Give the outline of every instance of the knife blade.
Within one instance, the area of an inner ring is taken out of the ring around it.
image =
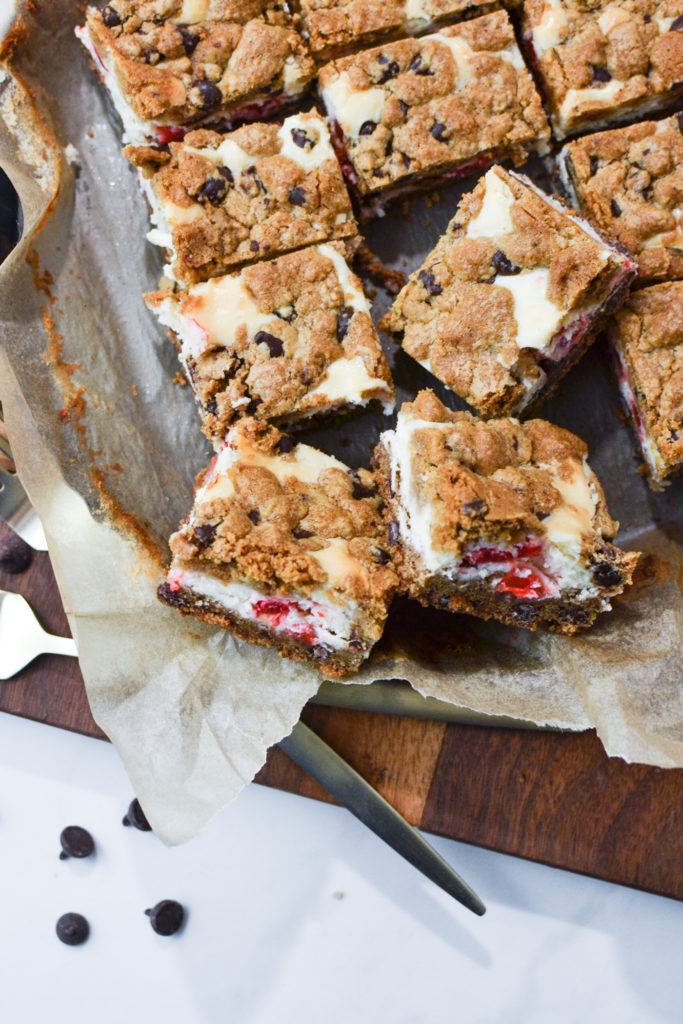
[[[299,721],[289,736],[280,741],[279,746],[286,754],[367,827],[434,883],[472,912],[480,916],[485,913],[486,907],[479,897],[434,848],[354,769],[313,731]]]

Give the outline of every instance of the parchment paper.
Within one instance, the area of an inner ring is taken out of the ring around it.
[[[0,161],[20,192],[25,224],[23,240],[0,270],[0,397],[19,472],[45,527],[50,553],[79,652],[93,715],[115,744],[156,833],[171,844],[191,837],[256,774],[270,746],[289,732],[321,678],[315,669],[281,660],[272,652],[236,642],[225,632],[184,619],[155,600],[168,536],[190,507],[194,475],[210,457],[188,389],[173,384],[178,358],[139,298],[159,280],[161,257],[145,240],[147,213],[132,170],[121,155],[118,133],[72,31],[82,14],[73,2],[50,0],[21,15],[25,37],[15,31],[3,45],[7,68],[0,79]],[[405,677],[419,692],[490,714],[503,714],[576,730],[595,726],[609,754],[661,766],[683,766],[683,677],[680,658],[681,482],[654,496],[637,470],[632,437],[619,415],[617,391],[603,352],[595,345],[544,410],[545,417],[580,434],[590,445],[592,465],[603,482],[612,514],[622,521],[621,545],[647,551],[637,585],[590,631],[573,639],[537,634],[396,602],[382,643],[354,683]],[[467,184],[443,190],[438,202],[415,201],[408,215],[398,213],[370,224],[366,239],[386,264],[409,271],[420,263],[445,227]],[[307,440],[355,465],[366,464],[379,432],[392,421],[366,414],[344,427],[309,433]],[[384,338],[402,400],[435,382]],[[380,290],[373,303],[379,317],[390,301]],[[435,388],[454,407],[459,401]]]

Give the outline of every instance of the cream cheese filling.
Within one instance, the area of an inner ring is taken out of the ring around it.
[[[347,72],[342,71],[335,79],[326,85],[323,91],[323,97],[330,116],[339,123],[345,135],[351,139],[359,136],[361,127],[368,121],[378,123],[381,119],[381,115],[386,96],[385,90],[379,87],[358,90],[353,87]]]
[[[322,590],[314,590],[309,597],[268,592],[248,584],[235,582],[227,583],[206,571],[172,568],[166,579],[172,589],[181,588],[222,607],[245,620],[261,623],[273,631],[311,645],[324,644],[337,650],[347,649],[357,617],[358,608],[351,602],[344,606],[330,602],[328,595]],[[282,602],[282,611],[271,613],[259,610],[258,603],[265,601]]]
[[[620,392],[625,405],[628,410],[636,432],[644,459],[654,480],[662,483],[666,470],[666,465],[659,449],[650,436],[639,406],[637,397],[630,383],[628,368],[620,348],[614,340],[610,339],[612,348],[617,365],[617,375]]]
[[[540,19],[532,28],[532,36],[534,49],[538,57],[550,49],[560,44],[563,38],[563,32],[568,26],[568,19],[566,10],[561,0],[547,0]]]

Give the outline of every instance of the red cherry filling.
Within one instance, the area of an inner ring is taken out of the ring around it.
[[[512,594],[515,598],[537,599],[553,595],[553,590],[549,587],[547,579],[538,571],[531,566],[519,564],[510,570],[495,586],[496,592]]]
[[[541,554],[543,547],[543,540],[534,538],[529,538],[509,550],[484,546],[473,549],[466,553],[462,561],[462,566],[471,567],[487,563],[512,563],[518,558],[531,558]]]
[[[160,145],[166,145],[173,141],[182,141],[186,133],[187,129],[181,126],[175,125],[165,125],[161,126],[156,126],[154,131],[156,142]]]
[[[569,327],[553,336],[547,347],[552,353],[547,357],[554,361],[558,361],[566,356],[569,351],[583,338],[592,322],[590,317],[586,315],[582,315],[575,320]]]
[[[279,629],[291,611],[304,615],[308,614],[307,610],[301,608],[297,601],[275,598],[266,598],[252,602],[252,609],[256,618],[267,618],[270,625]],[[298,623],[283,628],[283,632],[297,640],[308,645],[313,645],[317,641],[314,626],[306,623]]]

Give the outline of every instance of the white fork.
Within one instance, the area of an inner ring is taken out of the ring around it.
[[[30,605],[21,595],[0,590],[0,680],[8,680],[41,653],[51,653],[69,656],[78,656],[74,639],[55,636],[46,632],[40,625]]]

